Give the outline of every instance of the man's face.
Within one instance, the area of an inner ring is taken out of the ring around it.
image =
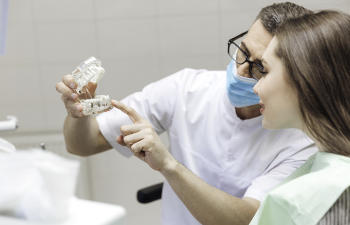
[[[261,64],[261,59],[263,54],[269,43],[272,39],[273,36],[268,32],[266,30],[262,24],[260,20],[257,20],[251,27],[248,32],[244,39],[242,40],[240,48],[241,47],[248,55],[250,60],[255,62]],[[252,78],[249,74],[249,65],[247,61],[246,63],[242,64],[241,65],[237,64],[237,70],[238,74],[244,77],[247,77]]]

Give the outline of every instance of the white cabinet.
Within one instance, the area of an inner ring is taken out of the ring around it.
[[[20,219],[8,217],[0,216],[0,225],[126,225],[125,219],[126,213],[125,209],[121,206],[91,201],[78,199],[72,203],[71,216],[66,220],[62,222],[58,223],[39,223],[31,222]]]

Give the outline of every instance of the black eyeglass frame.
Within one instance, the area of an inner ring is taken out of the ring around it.
[[[247,62],[248,62],[249,66],[249,75],[256,80],[258,80],[262,77],[258,77],[254,74],[252,72],[253,65],[255,65],[257,67],[261,74],[266,74],[262,71],[264,71],[264,67],[260,64],[253,61],[249,60],[249,56],[247,52],[242,49],[239,45],[235,43],[236,40],[242,37],[248,33],[248,31],[246,31],[228,40],[228,47],[227,52],[231,59],[233,59],[237,64],[241,65]],[[246,58],[245,59],[242,63],[237,62],[236,60],[230,52],[230,48],[231,44],[233,44],[244,54]]]

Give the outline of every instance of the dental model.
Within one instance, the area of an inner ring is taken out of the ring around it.
[[[90,57],[79,65],[72,73],[72,75],[77,84],[77,88],[75,89],[78,94],[82,94],[86,90],[88,95],[92,96],[88,91],[88,89],[84,89],[89,82],[98,83],[101,78],[102,78],[105,71],[101,66],[101,62],[94,57]],[[80,103],[83,107],[82,113],[85,115],[94,115],[102,112],[107,110],[107,109],[111,108],[111,98],[107,95],[98,95],[94,98],[86,99],[79,99]]]
[[[95,98],[91,99],[85,99],[80,101],[80,102],[83,107],[83,111],[82,111],[84,115],[92,115],[97,114],[106,110],[110,108],[111,106],[111,100],[109,96],[107,95],[97,95]]]
[[[98,83],[101,78],[102,78],[105,71],[102,67],[101,65],[101,61],[98,60],[94,57],[90,57],[79,65],[72,73],[72,75],[75,80],[77,84],[77,86],[76,91],[80,94],[82,93],[83,89],[89,82]]]

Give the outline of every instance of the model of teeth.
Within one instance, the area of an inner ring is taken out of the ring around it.
[[[89,82],[98,83],[99,81],[103,76],[105,71],[102,67],[101,65],[101,61],[98,60],[94,57],[90,57],[79,65],[72,73],[72,75],[75,80],[77,84],[77,88],[76,89],[77,93],[81,94],[83,90],[83,89]]]
[[[72,73],[72,75],[77,84],[77,88],[75,90],[78,94],[82,94],[86,90],[87,94],[91,96],[88,92],[88,89],[84,89],[88,84],[89,82],[96,83],[96,84],[100,81],[103,76],[105,72],[104,68],[101,65],[101,61],[96,59],[95,57],[90,57],[79,65]],[[80,99],[80,102],[83,107],[82,111],[84,115],[92,115],[100,113],[105,111],[111,108],[111,98],[107,95],[98,95],[94,98],[86,99]]]

